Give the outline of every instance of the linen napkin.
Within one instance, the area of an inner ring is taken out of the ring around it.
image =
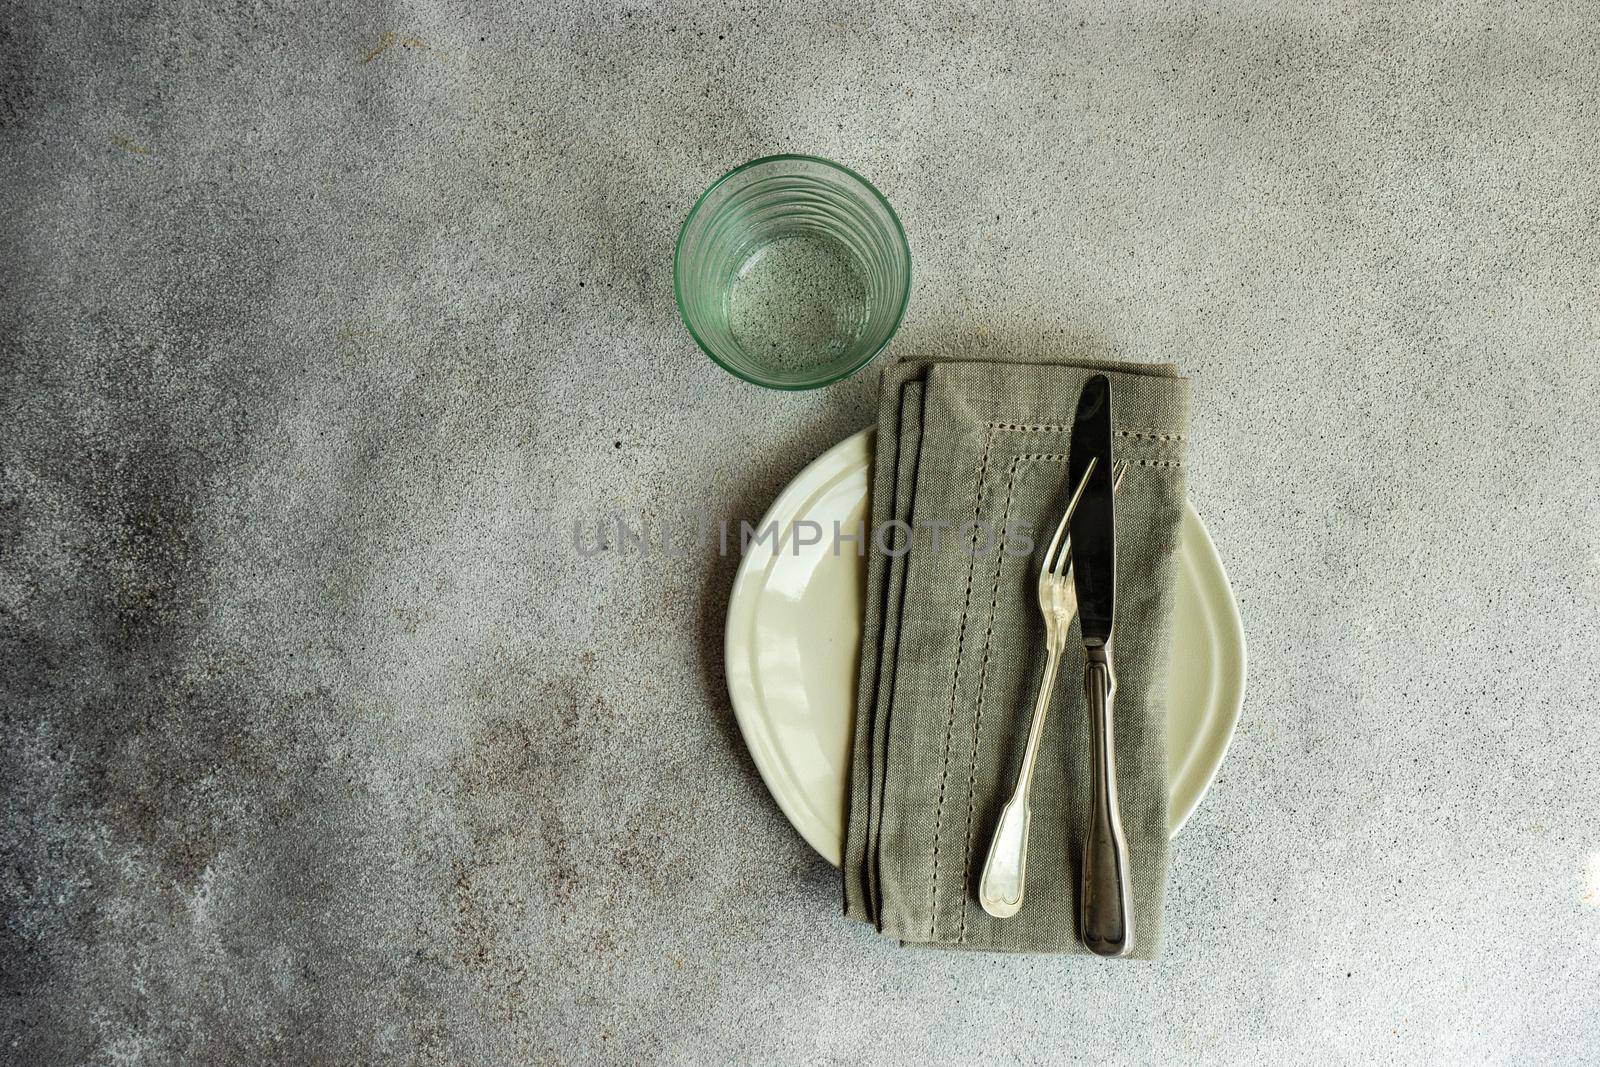
[[[906,943],[1005,951],[1084,951],[1077,937],[1078,893],[1090,798],[1090,749],[1077,624],[1070,631],[1034,777],[1026,897],[1018,915],[997,920],[980,909],[975,892],[996,820],[1014,785],[1044,661],[1043,628],[1035,593],[1040,554],[1071,493],[1065,482],[1072,423],[1080,391],[1091,374],[1105,372],[1112,384],[1115,459],[1129,465],[1116,501],[1118,587],[1113,652],[1118,681],[1114,725],[1122,819],[1129,846],[1136,958],[1158,953],[1167,864],[1166,683],[1176,550],[1182,518],[1189,389],[1171,365],[996,358],[898,361],[884,370],[870,499],[872,531],[843,869],[845,912]]]

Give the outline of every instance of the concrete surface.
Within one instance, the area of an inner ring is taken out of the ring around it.
[[[1140,5],[1023,12],[1010,6],[417,3],[68,5],[20,0],[0,26],[3,409],[3,1002],[6,1063],[929,1062],[1590,1062],[1600,1059],[1600,407],[1598,18],[1592,5]],[[1251,681],[1242,725],[1220,779],[1174,850],[1166,957],[1154,966],[906,952],[839,918],[835,876],[786,825],[743,752],[720,679],[721,622],[732,560],[576,554],[570,524],[616,509],[754,517],[810,456],[870,420],[876,375],[803,396],[747,388],[699,356],[674,316],[669,261],[678,221],[723,168],[778,149],[811,151],[855,165],[890,196],[911,235],[918,282],[896,349],[1035,344],[1184,363],[1197,382],[1191,490],[1230,567],[1251,642]]]

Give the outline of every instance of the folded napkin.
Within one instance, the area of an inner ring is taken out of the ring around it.
[[[1130,465],[1116,500],[1118,582],[1113,652],[1116,669],[1115,738],[1122,819],[1129,846],[1136,957],[1152,958],[1159,949],[1167,863],[1166,688],[1174,566],[1183,509],[1188,386],[1171,365],[1003,360],[899,361],[884,370],[871,490],[871,522],[877,538],[869,563],[843,874],[846,912],[907,943],[1006,951],[1085,951],[1076,937],[1082,850],[1090,808],[1090,748],[1078,626],[1071,627],[1034,777],[1026,897],[1019,914],[998,920],[981,910],[976,891],[997,817],[1013,790],[1044,661],[1043,626],[1036,595],[1039,556],[1070,495],[1066,475],[1071,429],[1080,391],[1091,374],[1105,372],[1112,382],[1115,458]]]

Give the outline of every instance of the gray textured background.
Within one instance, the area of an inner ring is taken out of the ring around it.
[[[3,347],[3,928],[4,1060],[11,1063],[1032,1061],[1037,1059],[1591,1061],[1600,1056],[1600,462],[1599,24],[1592,5],[1207,5],[1014,13],[1008,4],[679,7],[456,3],[68,5],[21,0],[0,19],[0,343]],[[719,675],[729,561],[574,557],[569,523],[613,507],[754,516],[813,454],[871,419],[876,374],[803,396],[753,390],[707,363],[677,323],[670,288],[671,241],[693,198],[727,166],[779,149],[814,151],[860,168],[906,220],[918,276],[897,352],[951,345],[1058,345],[1089,354],[1179,359],[1196,382],[1191,490],[1229,565],[1251,643],[1251,685],[1231,757],[1174,852],[1166,957],[1154,966],[906,952],[839,918],[836,877],[783,822],[742,749]]]

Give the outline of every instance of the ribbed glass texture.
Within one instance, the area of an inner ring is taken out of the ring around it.
[[[797,155],[763,157],[728,173],[709,189],[691,211],[681,230],[675,258],[675,287],[680,312],[691,335],[718,364],[750,382],[780,390],[813,388],[844,378],[869,362],[888,343],[903,317],[910,289],[910,254],[900,222],[882,195],[855,172],[820,158]]]

